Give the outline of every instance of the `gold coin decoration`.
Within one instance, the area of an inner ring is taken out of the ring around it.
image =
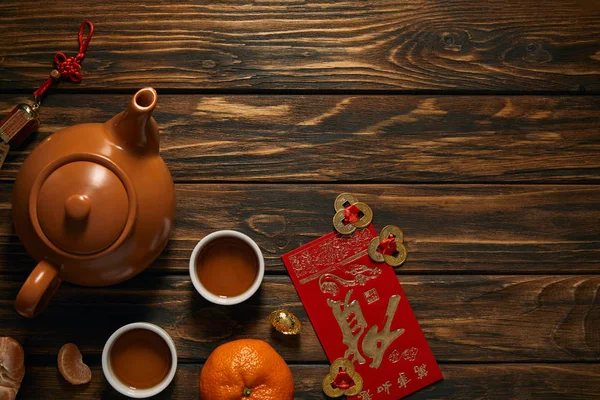
[[[406,260],[407,258],[407,251],[405,246],[401,243],[397,243],[397,250],[396,248],[397,254],[395,255],[384,255],[384,259],[387,264],[393,267],[398,267],[402,265]]]
[[[352,361],[344,358],[338,358],[331,365],[329,374],[325,376],[322,382],[322,388],[324,392],[328,397],[335,398],[343,396],[354,396],[362,391],[364,383],[363,378],[356,372]]]
[[[336,231],[341,234],[346,235],[352,234],[357,228],[361,229],[367,227],[372,222],[373,216],[373,211],[366,203],[360,202],[351,193],[343,193],[338,196],[334,202],[334,209],[337,211],[333,218],[333,224]],[[352,206],[356,207],[360,212],[358,220],[350,223],[345,223],[345,209]]]
[[[379,236],[382,240],[389,237],[390,234],[394,235],[396,239],[396,241],[402,243],[403,241],[403,231],[398,227],[394,225],[388,225],[383,228],[382,229]]]
[[[399,267],[407,260],[407,250],[403,243],[403,232],[399,227],[392,225],[388,225],[382,229],[379,236],[372,239],[368,247],[368,253],[371,259],[376,262],[384,262],[393,267]],[[384,254],[378,251],[380,243],[393,236],[396,247],[395,254]]]
[[[354,363],[348,359],[344,358],[338,358],[332,363],[330,367],[330,372],[334,379],[340,369],[345,369],[345,370],[351,377],[355,372]]]
[[[328,373],[324,379],[323,378],[322,387],[323,391],[328,397],[335,398],[343,396],[345,392],[346,391],[333,386],[333,384],[334,378],[329,374]]]
[[[283,309],[279,309],[272,312],[269,316],[269,320],[272,326],[279,332],[285,335],[295,335],[299,334],[302,330],[302,326],[298,318],[292,313]]]
[[[360,202],[353,204],[360,210],[363,215],[359,220],[359,221],[353,223],[354,226],[361,229],[366,227],[372,222],[373,216],[373,211],[366,203]]]
[[[371,259],[376,262],[383,262],[385,261],[384,256],[383,254],[377,251],[378,247],[380,243],[380,238],[378,237],[374,237],[370,242],[368,248],[368,253]]]
[[[352,224],[344,224],[345,215],[344,210],[340,210],[334,215],[333,219],[333,223],[335,230],[339,233],[343,235],[349,235],[353,233],[357,228]]]
[[[334,203],[334,209],[337,211],[343,210],[345,208],[350,205],[357,203],[358,201],[352,194],[348,193],[343,193],[339,195],[338,195]]]
[[[354,383],[355,384],[345,391],[345,395],[348,396],[353,396],[357,395],[362,391],[363,387],[364,384],[363,379],[360,374],[356,373],[352,376]]]

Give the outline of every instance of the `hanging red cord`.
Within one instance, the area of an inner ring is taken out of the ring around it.
[[[54,56],[54,60],[57,69],[52,71],[49,78],[36,90],[33,94],[36,99],[36,103],[41,98],[54,82],[59,80],[61,76],[74,82],[78,83],[82,81],[81,66],[80,64],[85,57],[85,53],[92,37],[94,27],[91,21],[86,20],[81,23],[78,34],[79,44],[79,53],[74,57],[66,57],[64,53],[58,51]],[[85,39],[82,37],[86,26],[90,29]]]

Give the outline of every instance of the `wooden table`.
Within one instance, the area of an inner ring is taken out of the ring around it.
[[[100,369],[100,354],[106,338],[123,323],[148,320],[165,328],[176,342],[181,362],[175,383],[158,398],[197,399],[197,378],[203,362],[218,344],[242,337],[265,338],[292,365],[297,399],[324,399],[319,384],[327,369],[326,357],[279,256],[330,231],[333,198],[348,190],[373,207],[376,227],[396,223],[404,229],[410,259],[397,273],[446,379],[410,397],[414,399],[591,399],[600,396],[600,10],[593,0],[453,0],[317,1],[283,0],[170,2],[64,1],[4,1],[0,3],[0,112],[7,113],[16,103],[30,100],[30,94],[49,74],[54,51],[76,54],[76,32],[82,19],[91,18],[97,27],[83,66],[84,80],[80,85],[64,82],[52,89],[41,111],[43,124],[32,144],[11,153],[0,173],[0,334],[18,338],[27,352],[27,373],[18,399],[121,399],[107,384]],[[129,282],[108,288],[90,289],[64,284],[45,313],[32,321],[19,317],[12,302],[33,264],[12,229],[10,196],[16,172],[35,145],[59,128],[84,122],[103,121],[122,110],[135,90],[150,85],[160,92],[155,117],[162,129],[161,151],[176,181],[178,211],[175,231],[165,252],[149,269]],[[266,256],[267,274],[259,294],[239,307],[214,307],[195,294],[188,275],[188,259],[194,245],[209,232],[229,227],[255,238]],[[92,384],[71,388],[56,372],[57,349],[70,340],[78,344],[93,372]],[[278,305],[288,306],[305,324],[305,331],[294,340],[272,333],[266,317]]]

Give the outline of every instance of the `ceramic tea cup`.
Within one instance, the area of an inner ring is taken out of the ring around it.
[[[264,277],[264,257],[256,242],[246,235],[232,230],[220,230],[212,233],[203,238],[195,247],[192,253],[189,264],[190,277],[196,290],[207,300],[215,304],[224,305],[232,305],[240,303],[250,298],[259,288]]]
[[[175,345],[168,333],[161,328],[153,324],[144,322],[139,322],[126,325],[114,332],[107,341],[102,351],[102,369],[107,380],[113,388],[123,395],[133,398],[147,398],[157,395],[170,385],[175,375],[177,368],[177,354]]]

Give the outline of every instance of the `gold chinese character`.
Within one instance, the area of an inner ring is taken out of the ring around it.
[[[412,380],[408,379],[407,379],[404,372],[401,372],[397,381],[399,388],[406,388],[408,383]]]
[[[416,358],[418,350],[416,347],[412,347],[411,349],[407,349],[403,351],[402,356],[403,359],[410,361],[414,361]]]
[[[414,366],[414,372],[417,373],[418,377],[418,379],[422,379],[427,376],[426,364],[421,364],[421,366]]]
[[[400,361],[401,357],[399,351],[396,349],[394,349],[390,354],[388,357],[389,361],[393,363],[396,363]]]
[[[382,361],[384,353],[394,340],[404,333],[405,329],[399,329],[392,331],[390,331],[392,321],[395,315],[400,299],[400,295],[394,295],[390,297],[385,317],[385,323],[381,331],[378,331],[378,325],[373,325],[366,333],[362,342],[362,349],[365,355],[373,359],[370,365],[373,368],[378,368]]]
[[[375,287],[364,292],[363,294],[368,304],[371,304],[379,300],[379,296],[377,290],[376,291]]]
[[[368,325],[364,318],[360,304],[355,300],[349,303],[350,298],[353,290],[347,292],[344,302],[327,299],[327,303],[332,309],[333,314],[342,332],[343,342],[347,347],[343,358],[350,359],[350,356],[355,357],[351,360],[356,360],[361,364],[365,364],[365,359],[360,353],[358,347],[359,340],[365,329]]]
[[[389,394],[389,388],[393,385],[388,381],[378,387],[377,392],[379,393],[384,392],[387,394]]]
[[[358,394],[358,396],[360,399],[361,400],[373,400],[372,394],[371,394],[370,390],[366,390],[368,391],[363,391]]]
[[[344,279],[333,273],[327,273],[320,276],[319,281],[319,285],[321,292],[331,294],[336,297],[341,287],[363,286],[370,280],[377,278],[381,273],[381,269],[376,267],[370,268],[365,265],[353,265],[347,270],[342,271],[355,277],[352,279]]]

